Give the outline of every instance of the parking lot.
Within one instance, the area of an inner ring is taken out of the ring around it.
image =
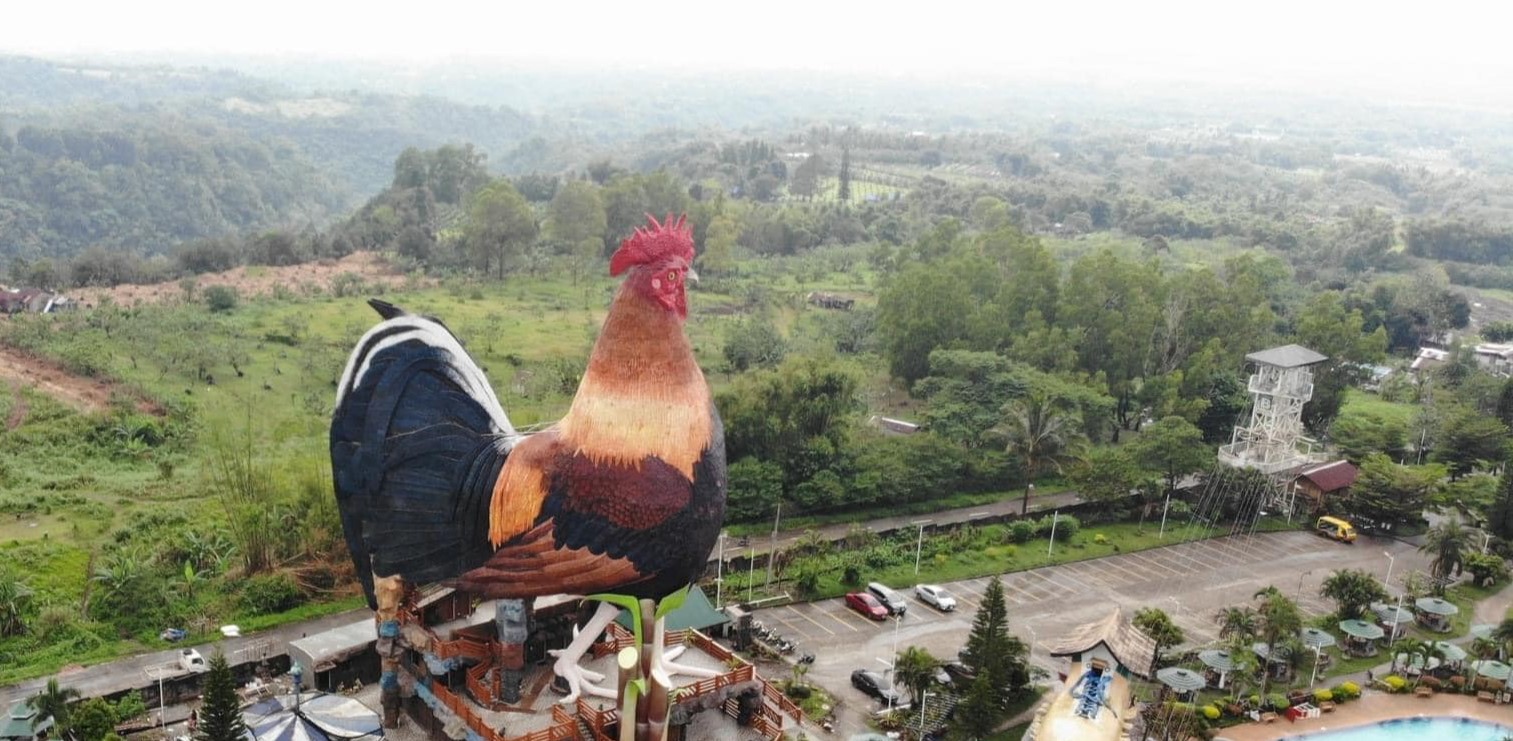
[[[1187,634],[1188,645],[1200,645],[1218,639],[1214,613],[1226,606],[1252,603],[1255,592],[1271,584],[1297,600],[1308,617],[1332,612],[1333,604],[1317,596],[1320,582],[1336,569],[1360,568],[1383,577],[1388,563],[1384,550],[1395,557],[1395,576],[1425,568],[1428,560],[1408,543],[1364,537],[1355,545],[1336,544],[1307,532],[1296,531],[1216,539],[1003,575],[1011,631],[1032,646],[1034,663],[1054,673],[1058,667],[1045,648],[1079,625],[1098,619],[1118,605],[1129,614],[1143,606],[1164,608]],[[883,670],[895,647],[921,646],[940,659],[952,659],[963,644],[989,579],[980,578],[943,585],[959,604],[955,613],[943,613],[915,599],[912,584],[888,585],[908,596],[909,608],[902,621],[873,621],[845,607],[841,598],[760,609],[755,618],[797,644],[793,657],[812,652],[816,657],[808,679],[832,691],[845,705],[841,730],[861,730],[863,713],[875,709],[875,702],[850,686],[849,673],[860,668]]]

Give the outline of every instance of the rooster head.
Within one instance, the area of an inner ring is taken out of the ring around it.
[[[676,218],[669,214],[661,224],[648,214],[649,225],[638,229],[622,243],[611,259],[610,270],[612,276],[618,276],[629,271],[626,287],[639,293],[657,305],[686,319],[687,314],[686,281],[699,279],[691,264],[695,254],[692,232],[684,215]]]

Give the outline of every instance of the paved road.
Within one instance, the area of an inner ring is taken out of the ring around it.
[[[307,633],[315,633],[347,625],[373,613],[366,608],[362,608],[212,643],[193,646],[207,660],[219,648],[232,663],[238,663],[238,651],[248,660],[255,660],[270,656],[285,655],[289,643]],[[67,670],[55,676],[64,684],[79,690],[83,697],[103,696],[151,683],[146,674],[149,669],[176,662],[181,646],[172,649],[138,655],[95,666]],[[7,707],[16,700],[36,694],[45,686],[48,676],[0,688],[0,707]]]
[[[869,530],[884,531],[910,527],[919,520],[931,520],[931,527],[965,522],[985,516],[992,517],[1019,514],[1022,500],[1016,497],[981,506],[946,510],[931,514],[907,515],[882,518],[856,523]],[[797,543],[807,530],[814,529],[827,539],[838,540],[846,536],[852,527],[852,522],[810,528],[784,529],[779,531],[775,546],[779,550]],[[724,544],[726,558],[740,557],[750,552],[760,555],[768,553],[774,547],[770,534],[750,535],[748,547],[737,547],[738,538],[728,537]],[[1078,492],[1066,491],[1052,494],[1036,495],[1030,500],[1030,513],[1047,511],[1083,501]],[[711,562],[718,560],[719,551],[711,554]]]
[[[1203,541],[1008,574],[1003,579],[1008,599],[1011,631],[1032,646],[1033,662],[1055,673],[1059,663],[1046,649],[1079,625],[1101,619],[1116,605],[1129,613],[1143,606],[1163,607],[1186,632],[1189,645],[1200,645],[1218,638],[1213,615],[1225,606],[1251,603],[1254,592],[1272,584],[1296,599],[1309,618],[1332,611],[1332,605],[1316,595],[1321,581],[1338,568],[1361,568],[1383,576],[1387,566],[1384,550],[1395,557],[1395,574],[1427,567],[1427,558],[1406,542],[1364,537],[1355,545],[1336,544],[1306,532],[1297,531]],[[864,730],[864,713],[878,708],[875,702],[850,686],[849,673],[858,668],[883,669],[882,661],[894,653],[894,647],[922,646],[939,658],[953,658],[963,645],[988,580],[980,578],[945,585],[961,604],[955,613],[941,613],[911,598],[910,610],[902,621],[872,622],[845,608],[841,599],[761,609],[756,618],[798,643],[797,653],[814,652],[817,657],[808,677],[843,700],[841,735]]]

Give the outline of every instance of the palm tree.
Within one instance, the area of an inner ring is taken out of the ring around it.
[[[24,582],[6,575],[0,575],[0,637],[18,635],[27,631],[24,616],[29,607],[34,592]]]
[[[1513,652],[1513,617],[1505,619],[1494,628],[1490,637],[1499,652],[1504,655]]]
[[[1426,535],[1425,543],[1419,548],[1420,552],[1431,554],[1430,572],[1434,579],[1433,589],[1436,595],[1443,596],[1448,580],[1453,576],[1459,575],[1464,565],[1464,555],[1469,550],[1468,535],[1457,519],[1451,519],[1431,528]]]
[[[895,657],[894,678],[897,683],[909,688],[914,707],[920,708],[923,692],[933,685],[934,677],[940,662],[925,649],[917,646],[909,646]]]
[[[1257,635],[1267,646],[1267,664],[1275,653],[1279,644],[1287,637],[1296,635],[1302,626],[1302,616],[1296,604],[1273,586],[1269,586],[1255,594],[1256,598],[1261,600],[1261,605],[1256,612],[1258,629]],[[1263,672],[1261,694],[1266,695],[1270,674],[1269,665],[1267,671]]]
[[[1224,638],[1237,638],[1248,644],[1255,636],[1257,632],[1257,616],[1255,610],[1248,606],[1231,606],[1220,611],[1216,617],[1216,621],[1220,624],[1219,637]]]
[[[59,733],[63,734],[68,727],[69,713],[69,704],[80,697],[80,692],[72,687],[60,687],[56,678],[48,679],[44,690],[32,698],[31,705],[39,714],[39,721],[44,718],[52,718]]]
[[[1079,420],[1075,410],[1064,397],[1040,389],[1032,389],[1024,396],[1007,403],[1003,410],[1005,420],[994,430],[1007,439],[1006,452],[1016,455],[1023,461],[1023,469],[1026,479],[1026,487],[1022,505],[1022,514],[1027,514],[1030,494],[1035,478],[1047,469],[1060,473],[1067,464],[1079,460],[1086,439],[1076,427]]]

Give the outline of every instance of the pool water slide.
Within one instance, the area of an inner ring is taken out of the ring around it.
[[[1034,741],[1118,741],[1126,736],[1127,721],[1134,711],[1129,707],[1130,689],[1125,679],[1099,660],[1086,667],[1076,663],[1071,666],[1064,688],[1043,705],[1025,738]]]

